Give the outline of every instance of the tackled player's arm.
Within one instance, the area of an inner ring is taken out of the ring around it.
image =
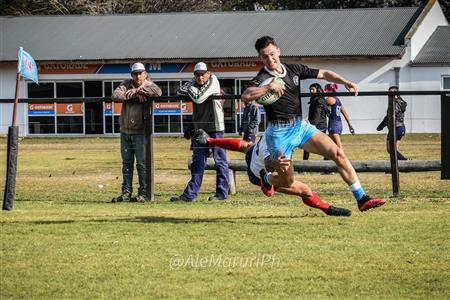
[[[278,165],[276,161],[272,160],[270,156],[267,156],[264,161],[265,163],[265,169],[270,172],[272,172],[276,170]]]

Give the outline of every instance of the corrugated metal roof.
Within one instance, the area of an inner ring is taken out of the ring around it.
[[[0,61],[15,61],[18,47],[22,46],[37,60],[53,61],[58,60],[108,60],[141,59],[247,58],[256,57],[254,42],[260,36],[269,35],[275,38],[282,50],[282,56],[297,57],[364,56],[399,56],[404,48],[403,36],[415,19],[418,7],[398,8],[327,10],[312,10],[249,12],[187,13],[90,16],[83,15],[55,16],[0,17]]]
[[[438,26],[422,48],[414,60],[412,64],[414,65],[431,64],[429,65],[438,64],[443,64],[450,65],[450,26]]]

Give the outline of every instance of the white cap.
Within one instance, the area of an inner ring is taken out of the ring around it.
[[[204,73],[208,71],[207,65],[203,62],[200,62],[196,64],[194,68],[194,73]]]
[[[134,63],[131,68],[131,73],[133,74],[135,72],[146,72],[145,67],[142,63],[138,62],[136,63]]]

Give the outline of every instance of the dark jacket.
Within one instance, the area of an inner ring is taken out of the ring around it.
[[[398,97],[395,102],[395,127],[404,127],[404,114],[406,110],[407,104],[407,102],[400,97]],[[388,126],[388,114],[386,114],[386,115],[377,128],[377,131],[381,131],[384,127]]]
[[[327,128],[327,117],[329,116],[329,112],[328,107],[326,101],[323,97],[313,97],[310,99],[309,106],[309,112],[308,119],[310,123],[310,124],[314,125],[320,130],[326,130]]]
[[[249,134],[257,134],[259,130],[259,125],[261,120],[260,113],[258,106],[254,103],[249,103],[251,104],[245,105],[245,106],[242,118],[242,122],[239,130],[240,134],[241,132],[248,135]]]
[[[134,89],[133,80],[124,80],[113,92],[112,98],[113,102],[118,100],[122,101],[122,108],[119,120],[120,126],[120,131],[129,134],[144,134],[145,125],[144,121],[146,116],[146,110],[149,109],[148,102],[141,103],[135,97],[128,99],[125,95],[128,90]],[[147,79],[138,89],[138,94],[148,97],[159,97],[162,93],[160,88],[150,80]]]

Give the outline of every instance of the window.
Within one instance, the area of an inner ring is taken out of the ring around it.
[[[83,132],[83,116],[58,116],[57,119],[57,133],[59,134],[63,133],[64,134],[82,134]]]
[[[162,92],[162,96],[168,96],[168,83],[170,82],[166,81],[154,81],[155,84],[160,88]]]
[[[102,81],[85,81],[84,83],[85,91],[84,96],[87,97],[102,97],[103,93],[102,92]]]
[[[180,133],[181,131],[181,115],[171,115],[170,118],[170,132],[173,133]]]
[[[444,76],[443,79],[442,89],[445,90],[450,90],[450,76]]]
[[[178,81],[170,81],[169,84],[169,96],[175,96],[177,93],[178,88],[180,87],[180,82]]]
[[[40,82],[39,85],[33,82],[34,83],[30,82],[28,84],[28,98],[54,98],[54,83],[52,82]]]
[[[107,97],[111,97],[112,95],[112,82],[104,82],[104,96]]]
[[[154,118],[154,132],[157,133],[168,133],[169,131],[168,125],[169,123],[169,116],[165,115],[155,115]]]
[[[57,89],[56,97],[82,97],[82,82],[57,82],[56,85],[56,91]]]
[[[30,115],[28,125],[30,135],[31,134],[54,134],[55,132],[55,120],[54,116],[31,116]]]

